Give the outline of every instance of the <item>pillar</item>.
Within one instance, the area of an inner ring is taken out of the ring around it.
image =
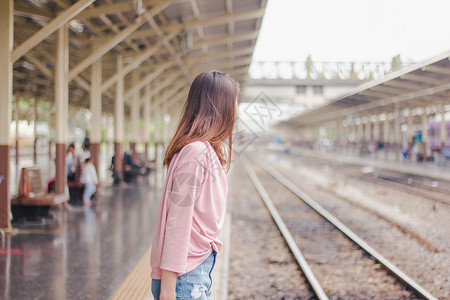
[[[386,118],[383,124],[383,144],[385,153],[385,157],[386,159],[389,151],[389,121],[386,115]]]
[[[364,139],[365,141],[365,145],[364,149],[366,154],[370,154],[369,151],[369,146],[371,142],[372,138],[372,130],[371,125],[372,125],[370,121],[370,117],[367,117],[367,122],[365,125],[365,135]]]
[[[91,87],[90,110],[92,114],[90,136],[90,150],[92,162],[96,168],[98,174],[99,172],[99,156],[102,130],[102,94],[101,90],[102,80],[102,62],[100,58],[92,64],[91,69]]]
[[[66,152],[67,133],[68,121],[68,57],[69,53],[68,32],[68,24],[66,24],[57,30],[55,76],[55,89],[56,127],[55,125],[56,133],[55,137],[56,153],[56,165],[55,188],[55,194],[65,194],[66,179],[67,181],[65,160]]]
[[[356,121],[353,121],[352,126],[352,134],[353,138],[351,144],[351,152],[353,152],[355,148],[357,142],[358,136],[358,128],[357,124],[353,123]]]
[[[131,97],[130,114],[130,148],[133,160],[137,160],[136,145],[138,138],[139,123],[140,113],[140,90]],[[140,71],[135,69],[132,73],[132,87],[138,85],[140,77]]]
[[[16,166],[18,166],[19,160],[19,106],[18,101],[19,103],[19,97],[16,97],[15,100],[15,108],[14,112],[15,126],[15,160]]]
[[[155,107],[153,112],[154,120],[154,129],[153,136],[155,143],[155,166],[158,167],[159,167],[159,161],[160,157],[159,153],[160,139],[160,115],[161,113],[158,105],[157,107]]]
[[[10,153],[10,128],[12,109],[12,69],[11,54],[13,47],[13,0],[1,0],[0,5],[0,67],[0,100],[0,160],[4,163],[0,163],[0,228],[10,228],[10,221],[9,217],[10,213],[9,185],[10,175],[9,169]]]
[[[144,113],[143,119],[144,121],[144,125],[143,132],[145,147],[145,158],[146,162],[149,159],[148,154],[148,147],[150,139],[150,124],[151,104],[150,93],[151,91],[150,84],[145,85],[145,92]]]
[[[422,129],[423,127],[422,134],[422,142],[423,158],[423,162],[426,162],[427,160],[427,149],[429,140],[428,137],[428,115],[426,111],[426,109],[425,107],[422,116]]]
[[[411,154],[413,144],[414,132],[413,123],[413,119],[412,114],[410,109],[407,119],[407,123],[408,143],[407,147],[408,151],[408,157],[407,155],[408,160],[411,160],[412,155]]]
[[[167,146],[168,139],[168,131],[169,133],[168,127],[169,123],[168,118],[168,105],[169,99],[166,99],[163,103],[162,123],[162,140],[164,152]]]
[[[343,127],[344,133],[343,132],[344,136],[343,145],[345,151],[349,150],[348,149],[350,138],[349,140],[350,132],[350,127],[348,123]]]
[[[380,134],[380,125],[378,116],[373,125],[373,130],[374,148],[375,154],[378,155],[379,148]]]
[[[401,144],[401,132],[400,115],[398,107],[394,115],[395,116],[394,123],[394,140],[395,154],[396,160],[399,160],[400,158]]]
[[[364,131],[363,124],[360,118],[358,125],[357,123],[357,127],[358,137],[357,138],[358,142],[362,142],[364,135]]]
[[[33,160],[36,165],[37,162],[37,144],[38,140],[37,131],[38,113],[38,100],[36,97],[34,100],[34,117],[33,136]]]
[[[444,107],[442,107],[441,116],[440,131],[441,149],[441,154],[445,146],[446,137],[447,137],[446,123],[445,116],[445,112]]]
[[[124,81],[123,77],[119,78],[116,84],[116,96],[114,106],[114,134],[115,138],[114,145],[114,183],[116,184],[121,182],[123,178],[122,169],[122,159],[121,146],[123,141],[124,129]],[[123,60],[122,56],[117,56],[117,73],[122,73],[123,65]]]

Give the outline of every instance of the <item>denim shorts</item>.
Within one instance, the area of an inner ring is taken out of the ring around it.
[[[176,300],[189,300],[193,299],[198,300],[211,300],[211,291],[212,281],[211,274],[215,264],[216,258],[216,252],[212,251],[211,255],[200,265],[192,271],[177,278],[176,285]],[[156,279],[152,279],[152,284],[151,288],[154,299],[159,300],[161,283],[161,280]]]

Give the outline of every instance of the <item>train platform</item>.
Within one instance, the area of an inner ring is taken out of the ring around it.
[[[403,159],[398,160],[390,153],[386,158],[385,153],[380,152],[377,158],[373,155],[369,156],[358,156],[354,154],[331,151],[319,151],[306,148],[292,147],[291,153],[309,157],[320,158],[325,160],[329,160],[341,163],[354,164],[364,167],[368,166],[374,168],[411,174],[421,176],[426,176],[432,178],[439,179],[450,180],[450,167],[431,162],[421,163],[423,162],[415,162]]]

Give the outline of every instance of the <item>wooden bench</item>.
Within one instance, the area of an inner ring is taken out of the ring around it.
[[[45,194],[43,190],[40,169],[36,167],[30,168],[22,168],[21,175],[19,183],[18,196],[11,199],[11,208],[13,216],[13,222],[28,221],[35,221],[50,217],[49,211],[51,206],[63,203],[68,200],[65,195]]]

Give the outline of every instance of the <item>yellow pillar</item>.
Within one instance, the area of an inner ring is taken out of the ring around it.
[[[414,134],[413,122],[412,113],[410,109],[407,119],[408,140],[408,158],[410,161],[412,156],[411,153],[412,149],[412,145]]]
[[[55,75],[55,88],[56,128],[55,142],[56,148],[56,165],[55,188],[56,194],[65,194],[66,178],[66,166],[65,162],[67,138],[68,116],[68,85],[69,51],[68,24],[65,24],[57,31]]]
[[[445,143],[447,135],[446,124],[445,115],[445,111],[443,106],[442,108],[441,116],[440,131],[441,148],[441,152],[442,152],[444,147],[445,147]]]
[[[150,139],[150,124],[151,104],[150,93],[151,91],[150,84],[145,85],[145,99],[143,111],[144,117],[143,115],[144,125],[143,132],[145,147],[145,159],[148,160],[148,146]]]
[[[91,69],[91,93],[90,91],[91,98],[90,105],[90,109],[92,116],[91,122],[90,139],[90,150],[92,161],[98,172],[99,163],[99,159],[100,145],[102,137],[102,126],[101,122],[102,118],[102,94],[101,90],[102,80],[102,63],[101,58],[92,64]]]
[[[12,109],[12,76],[13,72],[12,67],[11,54],[13,47],[13,0],[1,0],[0,4],[0,67],[0,120],[1,124],[0,129],[0,159],[3,163],[0,163],[0,228],[10,228],[10,221],[9,217],[10,213],[9,185],[10,175],[9,169],[10,153],[10,128]]]
[[[423,162],[426,162],[427,160],[427,151],[429,139],[428,136],[428,115],[426,111],[426,108],[424,108],[424,111],[422,115],[422,129],[423,127],[422,134],[423,152]]]
[[[374,149],[377,156],[378,154],[379,147],[380,135],[380,122],[378,118],[377,116],[377,118],[373,125],[373,137],[375,145]]]
[[[114,109],[114,151],[115,155],[114,166],[114,183],[117,184],[122,181],[122,153],[121,151],[124,133],[124,80],[122,75],[117,81],[116,86],[116,93]],[[123,57],[118,55],[117,60],[117,69],[116,73],[121,74],[123,69]]]
[[[136,150],[136,144],[138,140],[138,134],[140,114],[140,90],[131,97],[130,114],[130,149],[132,153],[133,159],[137,159]],[[132,72],[132,88],[139,83],[140,75],[140,70],[136,70]]]
[[[387,157],[389,150],[389,121],[386,115],[386,120],[384,121],[383,132],[383,142],[385,154],[386,158]]]

